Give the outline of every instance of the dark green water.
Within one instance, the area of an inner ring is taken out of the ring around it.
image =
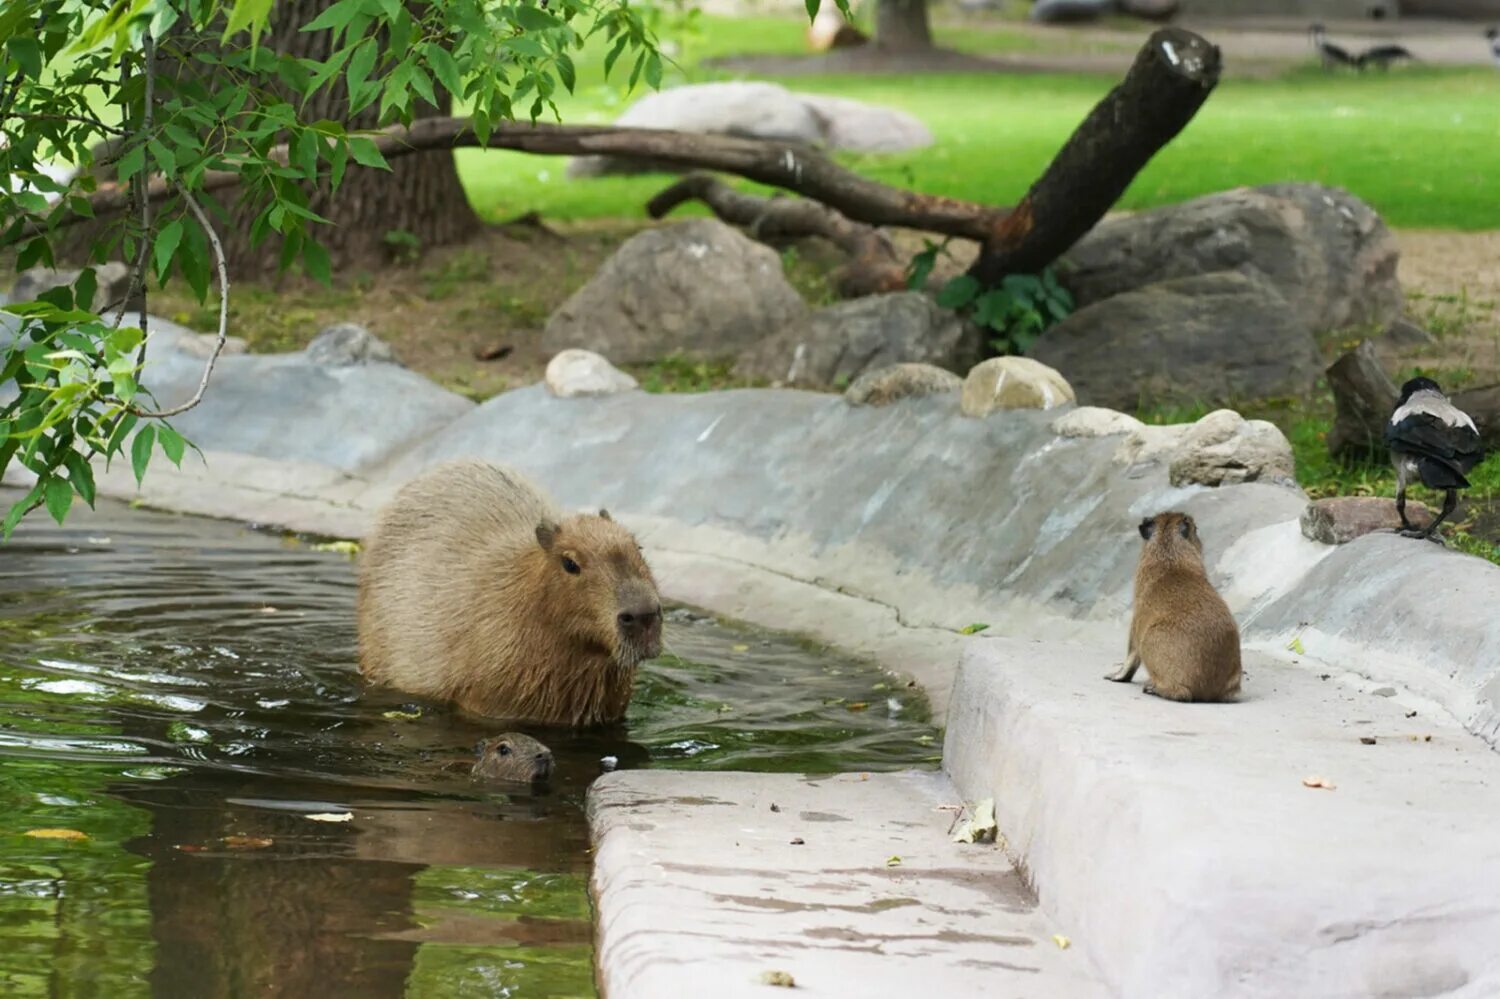
[[[747,632],[676,610],[668,619],[668,655],[645,670],[625,727],[582,735],[537,732],[557,754],[558,772],[547,792],[502,794],[473,784],[462,769],[474,741],[497,731],[428,704],[411,720],[409,699],[362,688],[354,664],[354,563],[346,556],[222,523],[102,506],[59,527],[35,517],[0,552],[0,996],[593,996],[585,790],[609,755],[621,766],[814,772],[894,769],[934,762],[938,751],[924,700],[871,667],[779,637]],[[67,839],[27,835],[40,830],[66,830]],[[351,815],[349,822],[317,821],[314,814]]]

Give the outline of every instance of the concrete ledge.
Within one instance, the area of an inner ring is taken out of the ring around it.
[[[995,797],[1001,832],[1027,872],[1045,910],[1088,947],[1104,978],[1126,996],[1481,996],[1500,992],[1500,756],[1455,723],[1412,710],[1393,697],[1376,696],[1308,669],[1252,655],[1246,662],[1246,700],[1230,705],[1180,705],[1101,680],[1117,657],[1096,647],[991,638],[968,646],[954,693],[945,744],[944,764],[964,798]],[[1334,790],[1306,788],[1309,776],[1328,778]]]
[[[1061,949],[1018,873],[995,845],[954,844],[948,836],[956,797],[947,779],[939,773],[796,775],[640,771],[603,776],[589,790],[589,812],[596,848],[593,882],[597,916],[596,960],[602,993],[610,999],[765,996],[777,994],[760,981],[766,971],[787,972],[797,984],[793,995],[904,999],[922,995],[1068,997],[1101,995],[1084,948]]]

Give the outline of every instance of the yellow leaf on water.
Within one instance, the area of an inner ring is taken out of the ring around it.
[[[357,542],[342,540],[315,544],[311,546],[313,550],[340,553],[352,557],[360,552],[360,546]]]
[[[851,702],[845,705],[846,709],[851,712],[857,712],[867,710],[869,706],[869,702]]]
[[[736,644],[732,646],[732,650],[737,653],[749,651],[750,646],[747,644]]]
[[[967,635],[972,635],[977,634],[991,627],[986,623],[972,623],[960,629],[960,634]]]
[[[382,713],[382,717],[391,720],[399,720],[406,721],[418,719],[422,717],[421,711],[412,711],[390,710]]]
[[[1055,943],[1060,949],[1068,949],[1071,945],[1070,939],[1066,936],[1060,934],[1056,934],[1052,937]]]
[[[1301,641],[1300,636],[1293,638],[1286,648],[1298,655],[1305,655],[1305,649]]]
[[[886,860],[886,867],[895,867],[900,866],[902,862],[902,858],[897,855],[893,855]]]
[[[25,831],[25,836],[42,839],[55,839],[71,841],[85,841],[90,838],[87,834],[77,830],[62,828],[40,828]]]

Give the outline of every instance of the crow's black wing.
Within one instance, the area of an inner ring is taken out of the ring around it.
[[[1418,411],[1407,414],[1401,420],[1388,424],[1385,433],[1385,443],[1390,450],[1420,458],[1425,458],[1450,469],[1461,478],[1483,457],[1483,450],[1478,433],[1467,425],[1450,426],[1433,414]]]

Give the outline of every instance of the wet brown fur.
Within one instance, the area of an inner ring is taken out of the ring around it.
[[[1135,577],[1135,601],[1126,662],[1120,670],[1105,676],[1110,680],[1128,683],[1142,664],[1149,675],[1144,691],[1167,699],[1181,701],[1221,701],[1231,699],[1241,691],[1241,649],[1238,628],[1225,602],[1209,582],[1202,560],[1202,547],[1193,518],[1186,514],[1169,511],[1143,521],[1140,528],[1144,543]]]
[[[605,513],[562,518],[550,499],[516,472],[473,459],[440,465],[404,486],[381,512],[361,556],[357,605],[360,665],[366,678],[415,694],[451,701],[474,714],[545,724],[590,725],[619,720],[629,705],[637,664],[660,653],[660,600],[654,579],[633,536]],[[622,622],[621,614],[636,615],[633,627]]]
[[[553,768],[553,757],[549,748],[534,738],[523,733],[509,732],[481,741],[476,748],[477,759],[472,768],[472,776],[480,780],[522,783],[537,783],[549,779]]]

